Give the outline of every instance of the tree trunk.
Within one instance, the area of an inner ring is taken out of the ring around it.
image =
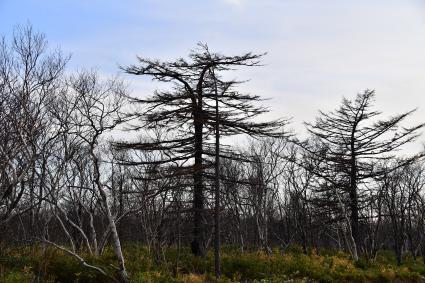
[[[202,147],[203,138],[202,109],[199,105],[198,111],[194,113],[195,133],[195,150],[194,155],[195,159],[193,179],[194,181],[193,204],[193,212],[194,216],[193,221],[193,240],[191,244],[192,253],[196,256],[205,256],[205,243],[203,214],[204,206],[203,183],[203,168],[202,155],[203,145]]]
[[[122,250],[118,232],[116,226],[115,221],[110,208],[105,191],[103,189],[100,179],[100,174],[99,161],[92,147],[91,152],[94,164],[94,176],[95,180],[94,180],[100,194],[102,203],[106,212],[109,226],[110,228],[112,239],[112,244],[115,254],[118,258],[119,268],[120,281],[124,283],[129,282],[129,278],[125,266],[125,262]]]
[[[125,265],[124,257],[122,253],[122,250],[118,233],[115,222],[108,203],[106,193],[102,190],[104,189],[100,188],[99,191],[101,195],[102,202],[107,213],[107,216],[110,228],[111,229],[112,243],[114,250],[116,256],[117,256],[119,264],[119,270],[120,278],[121,282],[125,283],[129,282],[129,280]]]
[[[355,138],[354,133],[357,125],[355,125],[352,132],[351,137],[350,152],[351,150],[350,171],[350,185],[349,189],[350,207],[351,212],[350,217],[351,233],[355,243],[356,255],[361,243],[359,235],[359,215],[357,185],[357,166],[356,161],[355,142]]]
[[[220,207],[220,158],[219,154],[220,150],[220,145],[219,141],[220,137],[219,126],[219,114],[218,105],[217,88],[215,88],[216,94],[216,120],[215,153],[215,200],[214,223],[214,248],[215,270],[215,274],[216,278],[219,278],[221,274],[220,257]]]

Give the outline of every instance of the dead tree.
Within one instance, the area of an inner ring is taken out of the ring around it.
[[[396,255],[397,264],[401,265],[403,252],[410,251],[413,257],[416,257],[417,250],[420,244],[415,244],[413,237],[413,221],[420,218],[420,203],[421,194],[425,185],[423,177],[423,168],[421,168],[420,163],[414,163],[399,168],[381,176],[377,181],[379,186],[383,193],[382,194],[383,209],[385,214],[389,219],[390,224],[393,236],[393,248]],[[396,160],[390,163],[386,162],[383,167],[397,167],[393,163],[401,162]]]
[[[109,238],[118,261],[118,270],[121,282],[129,282],[117,228],[117,224],[122,218],[117,209],[114,213],[111,201],[114,197],[115,188],[110,187],[114,184],[113,177],[103,173],[109,162],[105,152],[108,144],[105,140],[105,135],[113,129],[120,120],[120,111],[123,104],[125,88],[120,80],[113,79],[105,81],[101,81],[96,73],[91,71],[82,71],[68,80],[68,87],[60,96],[55,99],[51,109],[55,121],[62,129],[60,136],[62,146],[56,155],[58,165],[52,179],[48,201],[53,209],[53,213],[70,243],[72,250],[68,254],[76,254],[76,246],[70,231],[74,230],[82,240],[88,252],[96,256],[100,255]],[[98,239],[95,224],[95,217],[102,217],[107,224],[103,230],[102,237]],[[88,225],[84,225],[83,220],[84,215],[88,220]],[[73,218],[69,217],[70,212],[74,214]],[[53,242],[45,237],[44,241]],[[63,205],[68,205],[68,210]]]
[[[61,85],[61,79],[68,57],[62,55],[60,51],[49,52],[47,48],[47,41],[43,34],[35,32],[31,25],[15,28],[12,40],[9,44],[5,38],[0,38],[0,167],[0,222],[6,221],[15,215],[36,205],[34,194],[36,167],[37,159],[44,148],[50,145],[53,137],[50,133],[46,107],[57,92]],[[29,198],[28,206],[18,211],[17,207],[23,198]]]
[[[267,252],[271,252],[269,245],[269,218],[275,208],[279,194],[279,184],[282,180],[283,173],[287,170],[287,164],[283,158],[283,154],[287,147],[287,143],[285,139],[266,139],[259,141],[252,141],[249,147],[247,154],[251,157],[252,161],[246,166],[247,174],[249,203],[252,207],[258,243],[258,247]]]
[[[410,127],[401,127],[400,124],[408,117],[413,114],[414,110],[399,114],[384,120],[377,119],[381,112],[372,109],[374,97],[374,90],[367,90],[356,96],[354,101],[343,98],[341,107],[334,111],[326,113],[322,111],[314,124],[306,123],[307,128],[311,135],[316,141],[315,146],[310,146],[314,143],[305,143],[301,145],[310,153],[312,158],[317,160],[316,166],[310,166],[310,170],[323,179],[328,185],[323,187],[324,190],[338,190],[338,202],[348,206],[348,210],[352,235],[347,235],[354,238],[355,250],[360,248],[362,241],[359,229],[359,221],[362,204],[365,200],[366,194],[361,190],[362,186],[372,179],[385,173],[391,169],[379,170],[375,166],[378,161],[393,159],[395,155],[395,151],[405,144],[414,141],[419,135],[419,131],[425,124],[421,124]],[[397,165],[407,164],[420,156],[414,156]]]
[[[234,80],[226,81],[220,77],[220,73],[242,66],[258,66],[262,55],[247,53],[240,56],[227,56],[216,53],[211,53],[206,45],[199,44],[198,49],[191,52],[188,59],[181,58],[173,62],[165,62],[138,57],[139,65],[130,66],[124,69],[127,73],[137,75],[152,77],[154,81],[169,83],[170,87],[165,90],[156,91],[150,98],[131,98],[134,103],[141,104],[145,107],[143,111],[133,114],[132,118],[138,118],[141,123],[134,129],[147,128],[164,128],[171,134],[165,139],[158,142],[139,143],[135,142],[125,142],[117,144],[118,148],[125,149],[157,151],[167,150],[169,154],[167,158],[154,162],[158,165],[179,162],[187,165],[180,168],[180,174],[190,174],[193,178],[193,240],[191,245],[193,253],[198,256],[203,256],[205,252],[205,217],[203,212],[205,204],[204,190],[205,168],[212,162],[207,158],[215,155],[214,148],[209,140],[214,132],[215,124],[218,116],[221,137],[239,134],[246,134],[260,136],[282,136],[281,127],[286,123],[285,119],[268,122],[254,122],[254,118],[268,111],[268,109],[253,104],[261,100],[259,96],[240,93],[235,88],[240,82]],[[229,158],[231,153],[222,150],[220,157]],[[218,101],[219,115],[215,116],[215,101],[216,97]]]

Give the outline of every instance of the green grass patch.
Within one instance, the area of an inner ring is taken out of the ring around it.
[[[218,281],[214,279],[213,255],[210,251],[205,258],[195,258],[187,247],[180,250],[180,254],[176,248],[167,248],[159,257],[144,246],[136,245],[126,245],[124,249],[127,268],[133,282],[169,282],[174,283],[219,282],[223,283],[240,282],[386,282],[424,282],[425,268],[422,258],[405,257],[403,265],[397,267],[394,255],[390,252],[380,252],[374,261],[363,257],[356,262],[351,260],[349,255],[340,251],[322,250],[318,252],[312,250],[306,255],[297,247],[292,247],[282,254],[278,249],[274,249],[272,254],[267,254],[261,251],[241,252],[238,248],[230,247],[224,247],[222,254],[222,278]],[[111,282],[108,278],[98,272],[82,266],[76,259],[53,247],[39,246],[19,247],[3,249],[0,255],[0,282],[10,283],[15,282],[59,282],[63,283],[86,282]],[[117,262],[112,250],[108,247],[103,255],[97,258],[82,254],[88,263],[102,268],[116,277],[116,271],[113,266]]]

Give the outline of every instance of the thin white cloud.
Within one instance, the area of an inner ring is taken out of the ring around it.
[[[242,1],[243,0],[222,0],[224,3],[232,5],[237,5],[235,6],[241,5]]]

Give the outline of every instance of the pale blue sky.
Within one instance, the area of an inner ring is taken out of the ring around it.
[[[115,74],[119,72],[118,65],[134,64],[136,55],[169,59],[184,55],[200,41],[207,43],[213,51],[236,54],[247,51],[268,52],[264,60],[265,66],[251,70],[243,70],[234,74],[241,79],[252,79],[243,89],[272,99],[268,102],[273,108],[272,116],[293,116],[293,126],[298,132],[302,132],[301,122],[314,120],[318,109],[327,110],[334,109],[340,102],[342,96],[352,97],[366,88],[377,89],[377,106],[386,113],[391,114],[418,107],[414,121],[425,121],[425,1],[413,0],[248,0],[181,0],[131,0],[127,1],[93,0],[0,0],[0,34],[8,36],[16,24],[31,22],[36,29],[46,34],[51,46],[59,46],[66,52],[72,53],[71,69],[82,67],[94,67],[104,74]],[[123,75],[131,84],[135,95],[149,94],[153,86],[149,81]]]

